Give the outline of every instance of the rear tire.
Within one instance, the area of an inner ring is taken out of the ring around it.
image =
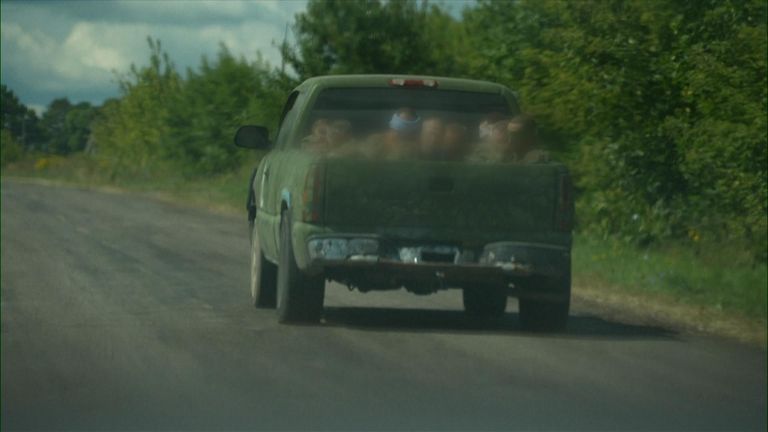
[[[570,303],[569,301],[559,302],[551,302],[535,301],[522,298],[519,302],[519,313],[521,326],[524,330],[535,331],[549,331],[553,332],[566,330]]]
[[[325,284],[324,277],[320,275],[316,276],[308,276],[302,273],[296,263],[292,247],[291,230],[291,220],[289,212],[285,211],[282,216],[280,230],[280,243],[279,262],[277,276],[277,302],[278,322],[283,323],[291,323],[295,322],[312,323],[318,322],[322,316]]]
[[[507,302],[507,293],[505,287],[489,286],[477,286],[473,287],[467,287],[463,288],[463,301],[465,312],[470,316],[480,318],[492,318],[501,316],[505,313]]]
[[[275,308],[277,295],[277,266],[266,259],[263,254],[259,243],[257,234],[255,230],[255,226],[251,226],[251,274],[250,285],[252,298],[254,306],[260,308]]]
[[[521,326],[524,330],[553,332],[564,331],[566,328],[569,315],[570,303],[570,277],[563,281],[548,281],[543,283],[559,284],[564,285],[559,288],[566,292],[567,296],[566,300],[558,301],[545,301],[526,299],[519,299],[519,314]]]

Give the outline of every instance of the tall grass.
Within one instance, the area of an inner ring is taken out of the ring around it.
[[[659,245],[642,249],[628,246],[618,241],[576,235],[572,254],[574,274],[583,282],[593,279],[630,291],[665,295],[685,303],[704,306],[753,318],[765,319],[767,310],[768,268],[765,263],[756,262],[751,254],[734,244],[705,243],[673,244]]]
[[[198,205],[209,207],[223,208],[234,211],[244,209],[249,177],[253,169],[257,166],[260,156],[256,154],[251,155],[235,170],[216,175],[193,177],[182,175],[176,168],[157,169],[152,172],[136,172],[121,174],[116,174],[95,160],[83,154],[77,154],[65,158],[56,156],[28,156],[23,160],[3,167],[2,176],[30,177],[58,181],[85,187],[100,187],[109,186],[139,192],[177,198]]]

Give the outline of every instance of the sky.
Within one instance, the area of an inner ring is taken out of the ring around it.
[[[162,1],[142,0],[59,0],[5,1],[0,2],[0,12],[2,40],[0,48],[0,81],[17,94],[22,102],[40,113],[54,98],[67,97],[72,102],[86,101],[98,105],[107,98],[119,95],[114,72],[126,72],[132,64],[145,65],[149,55],[147,36],[159,39],[180,72],[200,64],[201,55],[214,56],[223,41],[233,54],[252,60],[260,53],[271,65],[278,65],[281,59],[275,44],[283,39],[286,28],[296,14],[305,10],[307,0],[266,0],[250,1],[228,0],[166,0]],[[444,0],[439,2],[456,16],[469,0]]]

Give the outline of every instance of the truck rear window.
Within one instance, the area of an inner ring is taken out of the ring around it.
[[[421,88],[329,88],[320,93],[309,113],[309,121],[305,123],[305,133],[309,133],[312,126],[317,120],[339,120],[348,121],[354,134],[361,135],[372,133],[386,129],[394,113],[404,108],[411,109],[420,119],[439,118],[448,123],[458,123],[470,130],[476,130],[481,120],[490,114],[505,116],[511,115],[509,102],[500,94]]]
[[[494,163],[548,163],[548,154],[535,149],[537,142],[536,126],[532,117],[520,114],[503,94],[416,87],[356,88],[333,88],[322,90],[304,113],[298,130],[301,149],[325,156],[385,160],[415,160],[449,162]]]

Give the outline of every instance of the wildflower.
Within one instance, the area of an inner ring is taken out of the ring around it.
[[[701,238],[700,234],[696,229],[692,228],[691,227],[688,231],[688,235],[690,239],[694,242],[699,242]]]

